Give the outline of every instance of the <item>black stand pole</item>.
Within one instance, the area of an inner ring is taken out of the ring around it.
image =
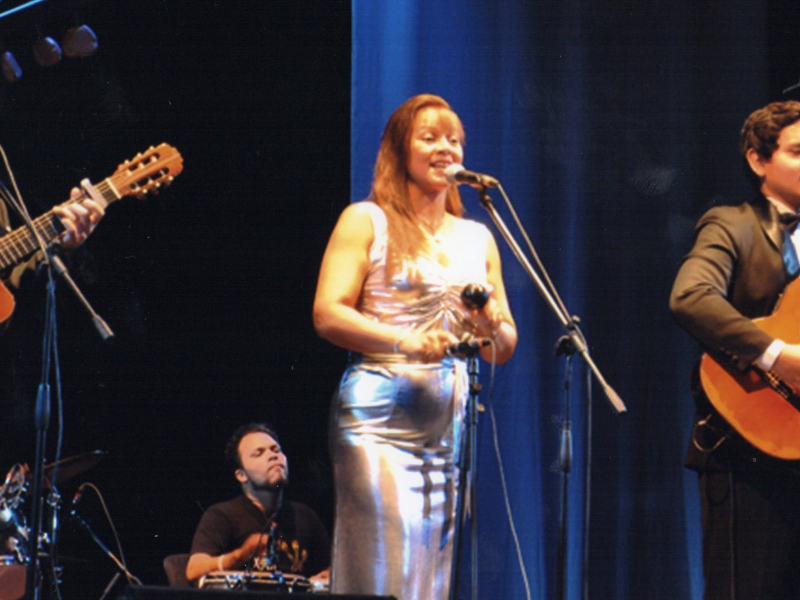
[[[472,599],[477,600],[478,584],[478,555],[476,505],[477,495],[477,441],[478,413],[481,408],[479,398],[482,387],[478,379],[479,370],[478,347],[472,347],[465,352],[469,381],[469,395],[465,417],[465,428],[462,438],[458,464],[459,470],[458,497],[455,515],[456,520],[454,530],[454,555],[451,569],[450,600],[455,600],[457,593],[459,565],[461,553],[460,531],[466,520],[467,508],[469,509],[471,532],[471,577]]]
[[[42,578],[40,563],[39,543],[41,535],[44,494],[43,468],[46,444],[46,436],[50,418],[51,407],[49,382],[51,358],[55,333],[54,311],[55,307],[55,283],[51,276],[48,280],[43,354],[42,376],[37,395],[35,410],[36,447],[33,485],[31,527],[28,540],[28,563],[26,573],[26,599],[35,600],[40,597],[40,585]]]
[[[559,458],[559,468],[562,474],[560,519],[556,585],[556,600],[564,600],[566,584],[566,563],[568,540],[568,520],[569,474],[571,470],[572,450],[570,400],[572,373],[572,361],[575,349],[569,336],[562,336],[556,344],[555,351],[556,355],[566,355],[564,386],[565,395],[564,418],[562,423]]]

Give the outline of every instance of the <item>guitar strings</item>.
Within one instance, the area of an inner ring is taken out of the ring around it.
[[[0,269],[11,266],[36,250],[38,246],[31,231],[27,227],[22,227],[0,238]],[[49,243],[64,231],[56,214],[51,210],[33,220],[33,224],[37,232],[45,242]],[[107,202],[115,200],[116,195],[108,181],[104,180],[95,186]],[[81,203],[87,199],[87,195],[82,193],[79,197],[68,200],[65,204]]]

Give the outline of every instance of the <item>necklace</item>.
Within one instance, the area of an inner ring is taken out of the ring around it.
[[[420,218],[420,221],[426,233],[435,241],[440,244],[443,239],[445,226],[445,219],[446,215],[442,215],[433,222],[425,220]]]

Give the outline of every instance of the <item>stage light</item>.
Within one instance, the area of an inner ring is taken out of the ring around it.
[[[70,58],[79,57],[88,57],[95,53],[98,47],[98,40],[95,34],[91,28],[84,24],[71,28],[66,34],[63,40],[63,46],[64,54]]]
[[[33,46],[33,52],[34,58],[39,65],[44,66],[52,66],[59,62],[62,56],[62,50],[58,43],[51,37],[40,37]]]
[[[22,78],[22,71],[13,55],[10,51],[5,51],[0,58],[0,69],[8,82],[13,83]]]

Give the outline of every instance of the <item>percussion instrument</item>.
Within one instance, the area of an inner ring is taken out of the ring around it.
[[[327,592],[328,588],[312,584],[307,578],[294,574],[277,572],[213,571],[200,578],[198,585],[200,589],[267,591],[290,593],[308,593]]]

